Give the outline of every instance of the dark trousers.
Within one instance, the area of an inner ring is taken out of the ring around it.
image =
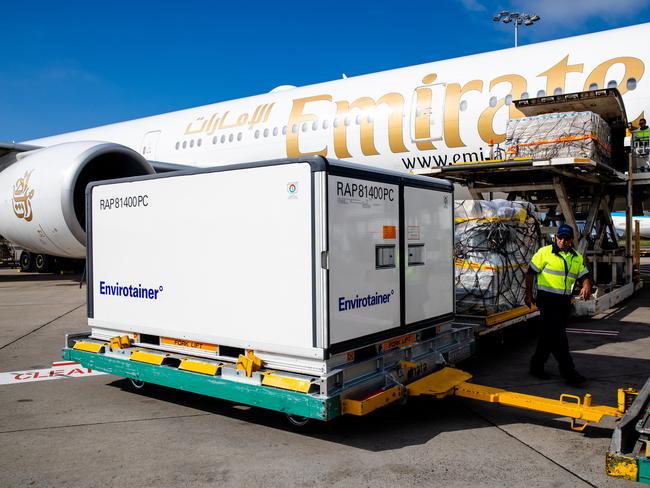
[[[566,333],[566,328],[571,310],[571,296],[560,295],[542,291],[537,292],[537,306],[540,310],[541,326],[537,347],[530,361],[530,370],[542,370],[551,353],[555,357],[559,366],[560,373],[564,376],[573,372],[575,367],[569,351],[568,339]]]

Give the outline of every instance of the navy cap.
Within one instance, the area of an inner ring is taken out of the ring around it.
[[[557,234],[558,237],[563,236],[571,238],[573,238],[574,234],[573,228],[570,226],[566,224],[562,224],[558,229]]]

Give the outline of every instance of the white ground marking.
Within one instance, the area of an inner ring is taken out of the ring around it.
[[[83,367],[79,363],[71,361],[59,361],[53,363],[51,368],[32,370],[17,370],[0,373],[0,385],[14,384],[61,379],[77,378],[107,374],[102,372],[96,371]]]

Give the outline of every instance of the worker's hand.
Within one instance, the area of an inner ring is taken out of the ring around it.
[[[580,298],[584,300],[588,300],[591,296],[591,286],[590,282],[586,281],[585,281],[580,291],[579,296]]]
[[[524,302],[529,308],[532,308],[532,305],[536,303],[532,291],[526,291]]]

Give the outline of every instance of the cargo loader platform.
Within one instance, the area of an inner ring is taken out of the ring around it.
[[[474,199],[482,199],[486,193],[506,193],[508,199],[522,198],[546,209],[546,220],[542,229],[544,234],[554,234],[560,220],[581,231],[576,246],[588,262],[597,290],[593,298],[587,301],[578,300],[574,301],[575,314],[579,316],[594,316],[621,302],[643,286],[642,281],[635,279],[634,272],[638,273],[640,250],[638,243],[633,244],[632,231],[627,228],[625,234],[625,246],[621,246],[611,216],[616,198],[625,197],[625,185],[629,182],[627,176],[601,163],[581,158],[559,158],[548,160],[510,160],[488,161],[470,164],[459,164],[434,170],[432,174],[467,186]]]
[[[577,316],[593,316],[615,305],[631,295],[642,286],[642,282],[634,278],[634,269],[638,270],[639,245],[633,246],[632,213],[648,195],[649,174],[636,171],[635,155],[626,148],[625,136],[628,123],[622,97],[615,88],[518,100],[512,102],[525,117],[533,117],[547,114],[591,112],[598,114],[611,129],[611,140],[609,156],[568,156],[563,153],[537,153],[529,151],[507,155],[499,151],[496,159],[456,163],[443,167],[423,169],[415,172],[447,180],[467,187],[474,200],[491,199],[495,193],[503,193],[509,201],[521,199],[534,204],[545,216],[541,230],[547,236],[553,235],[561,223],[569,224],[579,232],[574,245],[588,263],[597,291],[592,299],[587,301],[577,300],[573,306]],[[619,239],[611,215],[615,207],[625,204],[627,222],[624,239]],[[558,138],[529,143],[546,147],[551,143],[562,143],[573,139],[560,134]],[[592,134],[582,134],[573,138],[590,140]],[[511,141],[512,148],[517,148],[520,141]]]

